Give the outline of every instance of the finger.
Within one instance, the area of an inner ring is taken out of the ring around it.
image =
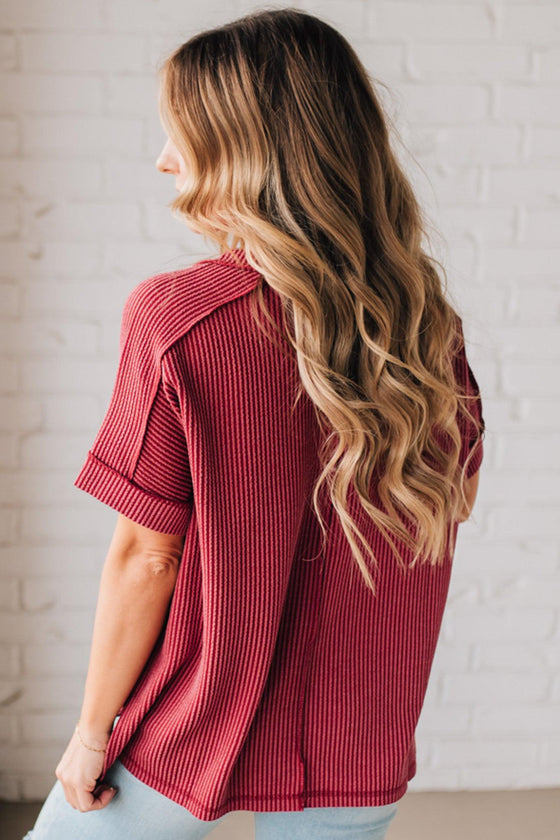
[[[84,810],[88,811],[93,810],[98,810],[106,807],[116,794],[117,790],[114,788],[104,788],[96,798],[92,793],[86,793],[87,801],[85,805]]]
[[[66,800],[74,809],[79,810],[78,806],[78,802],[75,789],[61,782]]]
[[[98,810],[103,808],[107,806],[115,796],[117,791],[114,789],[110,788],[103,790],[99,796],[95,798],[89,810]]]

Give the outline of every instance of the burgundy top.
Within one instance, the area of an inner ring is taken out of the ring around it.
[[[282,324],[281,299],[239,250],[147,278],[134,287],[123,308],[118,371],[108,410],[74,485],[140,524],[156,531],[185,535],[184,550],[166,622],[142,672],[122,708],[108,743],[102,777],[117,757],[139,779],[204,820],[213,820],[232,810],[299,811],[306,807],[383,805],[401,799],[416,771],[415,729],[420,716],[448,592],[452,557],[441,566],[419,565],[405,574],[351,492],[349,506],[379,559],[375,598],[366,586],[330,502],[321,495],[329,542],[321,553],[321,532],[312,509],[311,492],[318,474],[319,427],[311,401],[305,391],[290,416],[297,378],[297,362],[253,326],[249,294],[260,281],[267,306],[278,325]],[[457,375],[473,394],[480,393],[462,345],[456,366]],[[481,440],[467,474],[475,474],[484,456]],[[471,448],[474,430],[464,429],[462,464]],[[483,424],[479,399],[471,404]]]

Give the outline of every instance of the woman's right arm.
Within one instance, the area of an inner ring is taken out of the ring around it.
[[[462,514],[458,519],[459,522],[463,522],[468,519],[472,511],[477,494],[480,474],[480,470],[479,470],[465,481],[464,488],[467,501],[467,507],[463,509]]]

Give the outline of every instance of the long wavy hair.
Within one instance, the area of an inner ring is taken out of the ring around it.
[[[217,243],[222,253],[242,248],[249,262],[281,297],[288,346],[296,357],[301,381],[294,406],[305,388],[325,435],[320,454],[322,471],[313,490],[313,505],[325,538],[325,529],[319,506],[319,488],[327,481],[332,502],[367,586],[376,591],[357,538],[376,565],[378,560],[349,513],[348,494],[353,486],[362,506],[386,538],[398,563],[404,562],[391,537],[399,538],[414,554],[413,562],[444,562],[455,522],[466,504],[463,483],[470,456],[460,469],[461,429],[477,420],[467,407],[467,392],[456,382],[452,361],[462,342],[461,320],[447,299],[437,268],[443,266],[421,249],[425,226],[420,208],[390,146],[389,128],[371,79],[348,41],[324,20],[290,7],[259,10],[190,38],[159,64],[159,113],[164,127],[188,166],[187,178],[179,195],[169,206],[190,228]],[[371,481],[377,467],[376,487],[381,506],[372,502]],[[254,290],[263,311],[262,288]],[[444,433],[445,445],[434,433]]]

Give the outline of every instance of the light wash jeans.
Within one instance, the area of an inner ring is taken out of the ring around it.
[[[44,803],[33,828],[21,840],[120,840],[129,836],[137,840],[197,840],[208,836],[229,814],[212,821],[201,821],[182,806],[140,781],[117,759],[111,766],[104,780],[119,789],[109,804],[100,810],[82,812],[73,808],[66,799],[61,782],[57,779]],[[386,805],[361,807],[308,808],[303,811],[283,812],[254,812],[255,840],[361,840],[384,840],[389,825],[396,813],[398,802]]]

